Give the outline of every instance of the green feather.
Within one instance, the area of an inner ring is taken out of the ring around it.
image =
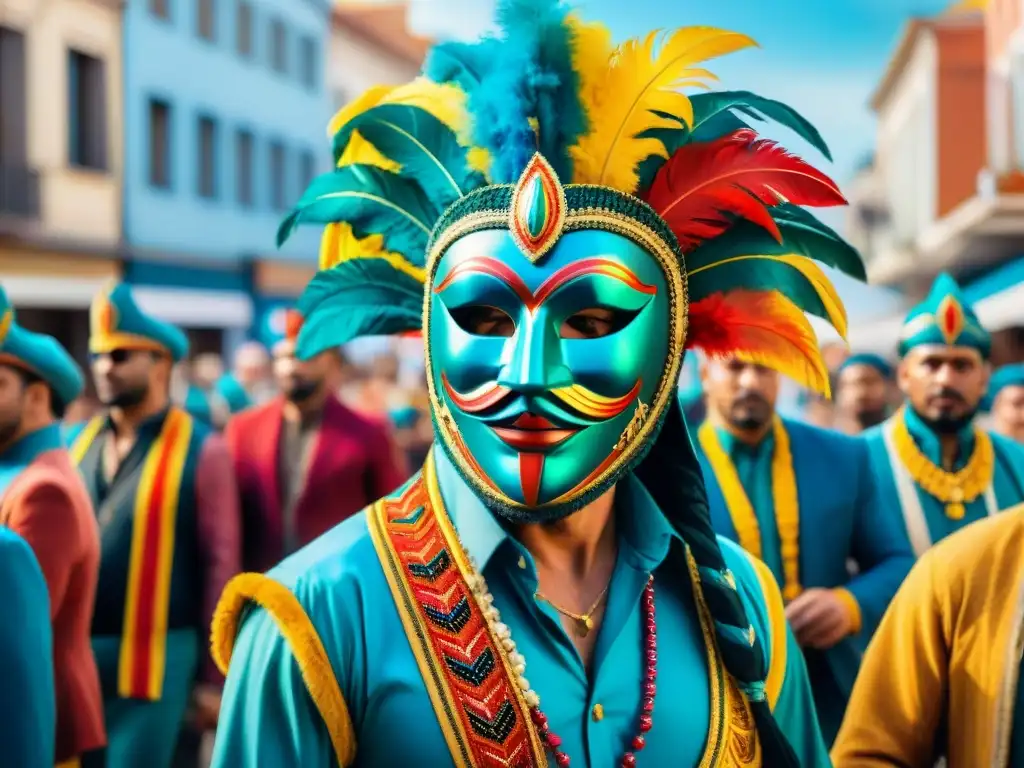
[[[362,336],[391,334],[421,329],[424,286],[413,278],[395,269],[385,259],[368,257],[348,260],[316,274],[299,299],[297,307],[304,319],[298,340],[297,354],[302,359],[308,359],[322,352]]]
[[[357,131],[384,156],[401,166],[398,176],[415,181],[425,192],[436,207],[438,216],[454,201],[485,183],[483,176],[469,168],[467,161],[467,150],[459,144],[455,132],[429,112],[419,107],[402,104],[383,104],[358,115],[335,134],[333,141],[336,156],[347,146],[353,132]]]
[[[738,116],[736,112],[758,121],[770,119],[790,129],[822,153],[827,159],[832,160],[829,148],[816,128],[798,112],[784,103],[744,91],[724,91],[694,95],[690,99],[693,109],[693,124],[689,127],[679,120],[679,127],[651,129],[640,135],[645,138],[655,138],[662,142],[669,156],[686,143],[711,141],[739,130],[750,128],[750,124]],[[667,159],[653,154],[644,160],[638,168],[641,189],[647,189]],[[678,120],[675,116],[655,111],[660,117]]]
[[[739,289],[755,291],[775,291],[783,294],[801,309],[826,320],[830,319],[829,312],[811,282],[794,267],[787,264],[766,259],[748,258],[726,263],[719,263],[708,269],[688,276],[688,291],[690,303],[694,303],[716,293],[725,292]],[[689,269],[690,257],[694,254],[688,254],[687,259]],[[744,255],[759,252],[748,250]]]
[[[279,248],[301,223],[320,223],[348,222],[357,233],[379,233],[383,236],[385,249],[401,254],[418,267],[424,264],[427,241],[437,217],[417,187],[393,173],[373,166],[354,164],[337,169],[314,179],[292,211],[279,227],[277,239]]]
[[[866,281],[865,267],[859,252],[833,230],[822,223],[811,213],[798,206],[783,204],[771,208],[772,213],[783,239],[779,244],[765,228],[746,220],[739,220],[722,234],[703,243],[686,257],[687,270],[693,271],[740,255],[753,254],[774,255],[795,254],[805,256],[825,265],[832,267],[858,280]]]

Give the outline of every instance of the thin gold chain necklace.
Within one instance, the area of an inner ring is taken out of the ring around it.
[[[586,637],[593,628],[593,616],[603,601],[608,591],[609,587],[607,584],[595,600],[588,610],[581,614],[579,614],[566,610],[538,591],[535,593],[535,597],[547,603],[559,613],[565,616],[575,622],[578,635],[582,638]]]

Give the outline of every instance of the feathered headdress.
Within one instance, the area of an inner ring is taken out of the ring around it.
[[[298,305],[306,320],[299,340],[299,355],[307,356],[360,335],[404,332],[421,329],[426,248],[442,216],[455,202],[488,185],[515,183],[536,152],[544,157],[558,177],[574,184],[607,187],[644,200],[674,233],[684,256],[690,304],[687,346],[714,356],[733,354],[776,368],[814,390],[828,392],[828,377],[807,312],[828,320],[842,336],[846,336],[846,311],[820,263],[862,280],[866,274],[857,251],[802,207],[844,205],[845,200],[832,179],[752,130],[751,122],[768,118],[788,127],[829,158],[825,143],[811,124],[787,105],[743,91],[684,94],[684,88],[703,87],[713,76],[699,66],[703,61],[754,45],[745,35],[702,26],[655,34],[614,47],[607,28],[583,23],[554,0],[510,0],[498,4],[502,35],[473,44],[447,43],[433,47],[421,78],[401,87],[376,87],[337,114],[330,127],[336,169],[314,180],[278,231],[280,243],[301,223],[325,224],[320,269]]]

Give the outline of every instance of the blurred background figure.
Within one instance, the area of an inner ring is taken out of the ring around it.
[[[865,353],[852,355],[839,367],[833,394],[835,402],[835,416],[834,427],[848,434],[858,434],[885,421],[892,412],[893,391],[895,387],[894,368],[879,355]]]
[[[1012,364],[996,369],[991,378],[987,395],[983,402],[983,409],[988,411],[990,428],[996,433],[1024,444],[1024,364]]]
[[[276,393],[270,356],[265,346],[257,341],[250,341],[241,345],[236,352],[233,361],[232,371],[234,378],[241,386],[253,404],[261,404],[274,397]]]
[[[225,434],[230,450],[241,497],[243,526],[243,570],[262,572],[370,503],[394,490],[409,477],[408,467],[385,426],[351,410],[337,396],[342,373],[342,354],[334,347],[304,361],[294,355],[302,318],[293,311],[288,318],[286,336],[273,349],[274,370],[281,395],[231,418]]]

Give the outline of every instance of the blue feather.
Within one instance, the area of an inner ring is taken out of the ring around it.
[[[490,180],[494,183],[515,183],[535,152],[541,152],[562,179],[572,179],[572,164],[568,150],[586,129],[586,117],[578,96],[578,77],[572,66],[573,34],[566,21],[569,10],[560,0],[500,0],[497,11],[498,24],[504,34],[500,41],[489,39],[474,46],[472,53],[465,47],[443,49],[441,59],[428,65],[428,73],[441,77],[443,82],[457,82],[468,92],[470,109],[474,117],[474,143],[490,152],[491,157]],[[530,118],[537,118],[539,133],[530,124]]]
[[[438,83],[454,83],[467,93],[471,92],[478,87],[484,75],[489,72],[496,57],[496,51],[502,43],[492,38],[484,38],[474,44],[459,42],[448,42],[436,45],[429,51],[422,71],[425,76]]]
[[[395,269],[385,259],[369,257],[349,260],[316,274],[299,299],[297,307],[304,319],[298,340],[298,357],[308,359],[324,351],[365,335],[385,335],[422,329],[423,285],[411,277]]]

